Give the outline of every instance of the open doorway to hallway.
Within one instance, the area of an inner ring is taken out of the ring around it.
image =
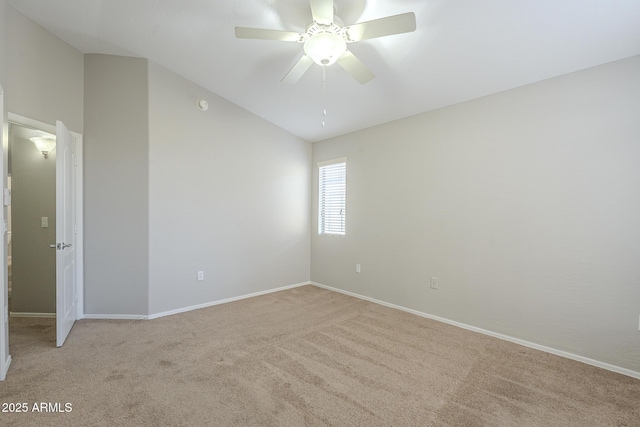
[[[9,131],[8,182],[11,189],[12,199],[7,211],[8,229],[8,291],[10,316],[9,325],[10,347],[17,345],[27,345],[36,348],[41,345],[55,346],[56,286],[56,255],[55,251],[56,233],[56,162],[55,135],[41,130],[10,122]]]
[[[83,317],[83,200],[82,135],[68,130],[62,121],[57,121],[55,126],[8,112],[13,137],[21,129],[33,131],[42,136],[56,135],[55,147],[42,148],[41,141],[33,140],[33,136],[24,136],[35,148],[36,157],[42,156],[42,160],[55,159],[55,176],[42,181],[39,186],[46,187],[45,183],[53,184],[54,190],[47,194],[54,197],[55,210],[46,215],[36,213],[36,224],[41,230],[52,228],[54,238],[47,237],[39,247],[54,254],[55,297],[47,299],[55,302],[54,308],[26,308],[30,311],[20,311],[18,292],[19,281],[17,272],[19,260],[18,241],[18,212],[6,185],[9,177],[9,126],[5,127],[3,142],[3,160],[0,165],[5,187],[3,193],[4,209],[0,210],[0,220],[7,232],[7,209],[12,208],[11,252],[12,308],[10,315],[8,303],[7,261],[7,239],[0,249],[2,256],[0,261],[5,271],[0,298],[0,302],[4,307],[0,331],[0,352],[4,357],[0,358],[0,380],[4,380],[12,362],[10,348],[15,348],[10,341],[27,343],[25,348],[49,347],[54,339],[55,347],[62,347],[76,320]],[[16,147],[13,143],[11,163],[11,181],[14,196],[20,197]],[[30,253],[27,258],[34,260],[33,269],[39,269],[47,256],[36,256]],[[11,335],[24,332],[37,342],[31,344]],[[0,90],[0,113],[3,105],[2,94]],[[36,302],[42,303],[45,298],[36,298]],[[26,216],[34,215],[32,208]],[[27,143],[22,148],[31,146]],[[41,293],[46,295],[46,290]]]

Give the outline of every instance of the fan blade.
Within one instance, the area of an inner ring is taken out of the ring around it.
[[[333,0],[310,0],[310,4],[312,13],[313,20],[319,24],[325,25],[329,25],[333,23],[334,16],[333,13],[334,10],[333,5]]]
[[[287,74],[280,82],[283,83],[293,84],[297,82],[313,63],[313,61],[308,55],[303,55],[290,70]]]
[[[235,27],[235,34],[237,38],[259,39],[266,40],[301,42],[303,41],[303,35],[299,33],[281,30],[265,29],[242,27]]]
[[[347,27],[348,42],[354,42],[391,35],[415,31],[416,25],[415,14],[412,12],[407,13],[364,22],[352,25]]]
[[[359,83],[363,84],[369,81],[376,76],[351,52],[348,50],[336,61],[342,68],[353,76]]]

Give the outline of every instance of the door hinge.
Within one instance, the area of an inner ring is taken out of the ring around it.
[[[8,188],[4,188],[3,191],[3,202],[4,206],[9,206],[11,203],[11,190]]]
[[[74,233],[77,234],[78,234],[78,226],[76,225],[74,225]]]
[[[72,154],[73,160],[73,165],[75,166],[79,165],[78,164],[77,156],[74,154]]]

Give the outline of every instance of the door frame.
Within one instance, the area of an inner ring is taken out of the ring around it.
[[[76,271],[76,294],[78,298],[77,305],[77,319],[84,319],[84,284],[83,280],[84,276],[83,255],[83,141],[82,134],[71,131],[76,143],[76,171],[75,175],[76,195],[75,201],[76,207],[76,257],[75,261]],[[16,114],[8,112],[8,122],[5,127],[8,130],[8,125],[12,123],[14,124],[33,128],[54,134],[56,133],[56,126]],[[0,250],[0,271],[4,271],[4,278],[2,281],[2,295],[7,295],[8,288],[7,277],[7,254],[5,248],[5,244]],[[6,185],[8,174],[8,170],[0,165],[2,188],[4,189]],[[0,349],[8,347],[9,341],[9,337],[0,332]],[[6,365],[2,368],[8,370],[11,359],[9,355]],[[6,141],[8,148],[8,131],[4,132]],[[6,372],[0,372],[0,378],[1,380]],[[0,214],[0,220],[4,220],[4,214]],[[2,157],[7,156],[6,151]],[[4,235],[6,244],[6,232]],[[0,88],[0,98],[2,93]],[[4,318],[8,323],[8,319]]]
[[[76,142],[76,172],[75,176],[76,194],[76,237],[76,294],[78,298],[77,305],[77,319],[84,318],[83,294],[84,286],[83,280],[84,276],[83,271],[83,175],[83,141],[82,134],[70,131]],[[41,130],[56,135],[56,128],[55,124],[49,124],[8,112],[8,122]],[[3,173],[8,176],[8,170]],[[3,262],[6,263],[6,253]]]
[[[4,109],[4,94],[2,86],[0,84],[0,178],[0,182],[2,189],[2,197],[0,197],[0,231],[2,244],[0,244],[0,273],[2,276],[0,290],[0,380],[4,380],[7,372],[11,363],[11,357],[9,353],[8,326],[8,286],[7,263],[7,235],[5,227],[5,221],[4,190],[7,184],[7,170],[8,138],[8,126]]]

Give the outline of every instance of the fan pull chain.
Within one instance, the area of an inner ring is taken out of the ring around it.
[[[325,119],[327,114],[326,107],[326,88],[325,90],[326,82],[326,66],[322,66],[322,94],[323,110],[323,114],[322,127],[325,127]]]

